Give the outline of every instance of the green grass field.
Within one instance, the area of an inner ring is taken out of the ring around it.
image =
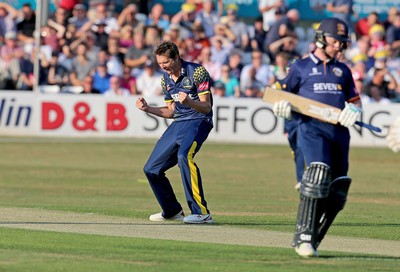
[[[396,257],[337,252],[320,252],[321,256],[315,259],[302,259],[295,254],[293,249],[201,243],[177,241],[26,230],[0,227],[0,271],[297,271],[399,271],[400,259]],[[0,208],[32,208],[146,219],[152,213],[159,212],[159,207],[144,176],[142,169],[154,145],[154,140],[105,140],[95,139],[78,141],[36,138],[2,138],[0,140]],[[254,229],[279,231],[291,233],[294,227],[298,201],[298,195],[293,188],[295,180],[294,166],[288,146],[224,144],[207,142],[195,159],[202,172],[207,201],[217,225]],[[327,235],[400,241],[400,197],[399,168],[400,157],[388,149],[352,148],[349,176],[353,178],[347,206],[337,218]],[[178,169],[174,168],[167,173],[183,206],[187,211]]]

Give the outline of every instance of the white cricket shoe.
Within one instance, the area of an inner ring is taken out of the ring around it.
[[[317,251],[314,248],[311,243],[302,243],[296,247],[295,250],[298,255],[304,257],[317,257],[318,255]]]
[[[181,221],[184,219],[184,215],[183,211],[180,211],[180,212],[172,217],[168,218],[166,218],[162,216],[162,212],[155,214],[151,215],[149,218],[150,221],[160,222],[163,221],[168,221],[172,220]]]
[[[184,217],[183,222],[187,224],[198,224],[213,223],[213,219],[211,215],[209,214],[201,215],[203,214],[191,214],[191,215]]]

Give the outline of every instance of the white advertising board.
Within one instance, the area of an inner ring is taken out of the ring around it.
[[[173,120],[166,120],[141,112],[135,106],[136,96],[111,98],[98,95],[73,95],[67,94],[43,95],[24,92],[11,92],[1,91],[0,96],[0,135],[23,136],[70,137],[117,137],[158,138]],[[214,128],[209,137],[209,141],[224,142],[249,143],[282,144],[288,143],[283,133],[283,120],[275,117],[272,112],[271,107],[260,99],[244,98],[239,99],[225,98],[215,98],[213,107],[214,115]],[[351,129],[352,145],[363,146],[386,146],[385,138],[389,126],[400,113],[400,104],[382,105],[365,105],[362,118],[363,122],[382,128],[382,133],[373,132],[356,126]],[[149,104],[164,106],[163,97],[148,99]]]

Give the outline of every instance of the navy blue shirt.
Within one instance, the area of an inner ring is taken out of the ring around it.
[[[211,98],[211,107],[213,104],[212,96],[210,91],[211,81],[210,75],[204,67],[198,64],[181,60],[182,66],[180,76],[176,82],[168,74],[164,72],[161,81],[162,88],[164,95],[164,102],[175,102],[175,108],[174,117],[175,121],[179,121],[197,119],[204,119],[211,123],[213,114],[212,110],[207,114],[201,113],[188,106],[181,104],[178,99],[179,92],[186,92],[190,98],[196,101],[200,101],[199,96],[209,94]]]
[[[317,101],[342,109],[345,107],[345,101],[352,103],[360,99],[359,94],[355,86],[351,71],[345,64],[335,60],[331,60],[325,63],[311,53],[309,57],[299,60],[290,67],[288,75],[285,81],[282,85],[282,89],[316,101]]]

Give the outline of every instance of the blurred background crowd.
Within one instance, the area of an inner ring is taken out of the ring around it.
[[[265,88],[284,78],[291,63],[305,56],[314,49],[313,34],[318,22],[310,23],[308,27],[300,27],[301,15],[297,9],[289,9],[282,0],[258,0],[259,16],[252,20],[243,20],[237,14],[239,7],[235,4],[225,4],[220,0],[189,0],[182,4],[180,11],[173,15],[164,14],[164,5],[150,1],[126,1],[119,7],[115,7],[115,1],[101,0],[57,0],[55,11],[50,14],[40,30],[40,50],[35,50],[35,35],[36,13],[29,2],[18,9],[4,2],[0,3],[0,90],[31,90],[35,87],[34,66],[37,51],[39,54],[39,75],[37,84],[42,92],[93,93],[109,96],[121,95],[126,96],[138,94],[149,97],[162,95],[160,80],[161,74],[153,54],[153,48],[163,40],[170,40],[176,43],[184,60],[202,64],[209,72],[213,81],[212,91],[214,96],[235,97],[261,97]],[[347,51],[340,57],[340,61],[346,62],[353,71],[353,76],[364,103],[400,103],[400,9],[395,6],[390,8],[383,21],[375,11],[352,22],[348,19],[352,14],[351,1],[329,1],[324,8],[350,23],[352,40]],[[347,3],[347,9],[342,8]]]

